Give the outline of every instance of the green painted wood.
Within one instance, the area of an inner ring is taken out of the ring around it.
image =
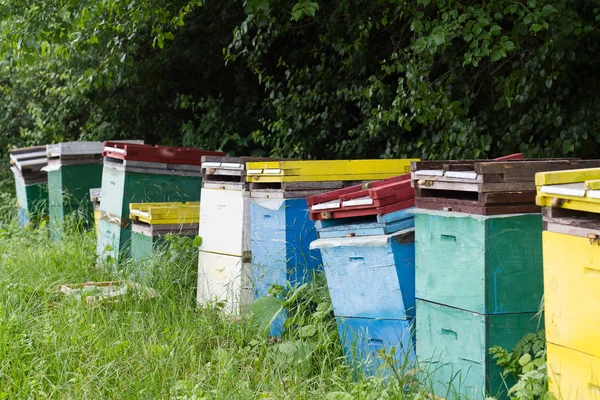
[[[416,297],[422,299],[483,314],[498,314],[520,312],[533,312],[538,310],[543,294],[542,263],[542,220],[540,214],[517,215],[494,217],[475,216],[455,213],[420,213],[415,216],[416,262]]]
[[[48,187],[46,183],[35,184],[29,185],[25,185],[24,181],[20,179],[15,179],[15,186],[17,199],[17,203],[19,208],[19,222],[24,226],[32,219],[38,220],[48,214]]]
[[[436,395],[448,399],[466,398],[471,399],[484,399],[486,393],[501,399],[506,399],[506,389],[502,381],[501,368],[497,366],[489,352],[489,347],[500,346],[511,350],[521,337],[530,332],[537,332],[543,325],[543,320],[539,320],[535,313],[483,315],[417,299],[416,337],[417,341],[416,349],[419,368],[423,371],[422,382],[426,387],[432,387]],[[507,381],[508,387],[512,386],[513,382]]]
[[[138,232],[131,232],[131,257],[135,260],[143,260],[148,258],[152,256],[153,252],[166,244],[165,236],[155,236],[151,237]],[[196,236],[186,236],[193,239]]]
[[[109,167],[104,167],[103,171],[102,182],[101,202],[100,206],[101,214],[106,213],[120,220],[124,227],[118,229],[114,227],[110,228],[111,238],[101,238],[107,230],[101,230],[99,234],[97,254],[102,261],[108,256],[115,260],[124,260],[131,255],[130,247],[131,243],[131,227],[129,223],[129,204],[143,202],[177,202],[200,201],[200,194],[202,182],[201,177],[151,174],[119,171]],[[114,242],[111,251],[106,251],[105,242]]]
[[[59,169],[48,171],[48,197],[50,220],[51,237],[56,240],[61,238],[65,221],[65,217],[75,212],[79,213],[78,220],[86,224],[88,227],[92,225],[93,219],[93,205],[89,197],[89,189],[97,187],[101,184],[102,178],[102,164],[76,164],[74,165],[62,165]]]
[[[202,181],[201,177],[150,174],[133,172],[122,172],[106,166],[103,171],[101,202],[101,210],[121,218],[129,218],[129,203],[155,202],[177,202],[200,201],[200,194]]]
[[[164,239],[157,237],[153,237],[147,236],[137,232],[132,232],[131,239],[131,254],[133,259],[138,260],[142,260],[148,258],[152,255],[154,249],[159,243],[164,242]]]
[[[111,264],[117,264],[121,259],[125,259],[130,256],[131,228],[123,228],[117,224],[102,219],[99,221],[97,243],[97,255],[100,262]]]

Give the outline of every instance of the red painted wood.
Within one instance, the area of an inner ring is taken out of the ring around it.
[[[308,197],[306,199],[309,207],[318,204],[342,198],[342,196],[351,195],[347,199],[362,197],[368,195],[367,190],[389,185],[399,182],[408,181],[410,186],[410,174],[404,174],[396,177],[383,180],[370,182],[365,184],[356,185]],[[356,195],[353,193],[360,192],[364,191],[365,193],[360,195]]]
[[[105,149],[102,156],[125,160],[149,162],[173,164],[198,165],[202,165],[202,156],[224,156],[225,152],[215,151],[209,151],[200,149],[168,146],[159,146],[132,144],[112,142],[108,141],[104,143]],[[106,147],[117,149],[122,151],[116,151],[106,150]]]
[[[336,219],[355,217],[375,215],[383,215],[415,206],[414,205],[416,200],[412,199],[380,207],[376,207],[360,209],[344,209],[342,210],[338,209],[333,211],[323,212],[317,211],[309,214],[311,220]],[[324,218],[323,214],[327,214],[331,216],[327,218]]]
[[[519,160],[523,160],[525,159],[523,153],[517,153],[505,156],[504,156],[497,158],[494,159],[494,161],[504,161]]]

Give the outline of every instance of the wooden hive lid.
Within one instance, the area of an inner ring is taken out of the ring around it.
[[[586,168],[580,169],[545,172],[537,173],[535,178],[537,190],[537,195],[536,200],[537,204],[546,207],[561,208],[569,210],[581,211],[595,213],[600,213],[600,168]]]
[[[200,219],[200,202],[162,202],[158,203],[130,203],[130,220],[137,221],[153,225],[198,224]]]
[[[309,160],[248,162],[246,166],[248,182],[258,183],[281,182],[308,182],[376,180],[388,178],[409,172],[411,163],[420,159],[373,159],[371,160]]]
[[[203,149],[180,147],[121,143],[108,141],[104,143],[103,156],[116,159],[145,162],[172,164],[194,165],[198,166],[202,165],[202,157],[207,155],[218,156],[225,156],[225,152],[202,150]]]

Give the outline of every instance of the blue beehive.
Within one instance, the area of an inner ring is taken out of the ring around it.
[[[337,316],[339,335],[349,360],[355,364],[359,361],[365,374],[374,374],[382,364],[382,359],[377,357],[377,351],[384,348],[388,351],[395,347],[394,357],[400,364],[414,360],[414,337],[412,327],[415,314],[415,257],[413,217],[409,212],[400,211],[377,218],[382,222],[364,219],[360,223],[353,219],[336,224],[332,221],[318,223],[320,239],[311,244],[311,248],[320,249],[322,257],[335,316]]]
[[[321,264],[321,258],[319,252],[309,250],[310,243],[317,238],[314,222],[309,219],[306,199],[266,199],[252,198],[250,204],[252,264],[252,276],[255,299],[268,295],[269,287],[274,284],[284,286],[288,282],[295,287],[310,279],[311,275]],[[282,333],[282,320],[278,320],[271,329],[271,335],[278,336]]]

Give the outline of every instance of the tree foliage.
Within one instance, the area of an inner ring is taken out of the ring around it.
[[[594,156],[600,140],[597,66],[598,57],[600,6],[597,1],[537,0],[522,1],[380,0],[247,0],[243,2],[201,2],[197,0],[98,0],[52,0],[40,3],[21,0],[0,0],[0,143],[2,147],[75,139],[145,138],[148,142],[224,149],[231,154],[265,154],[314,158],[359,157],[483,158],[523,150],[528,156]]]

